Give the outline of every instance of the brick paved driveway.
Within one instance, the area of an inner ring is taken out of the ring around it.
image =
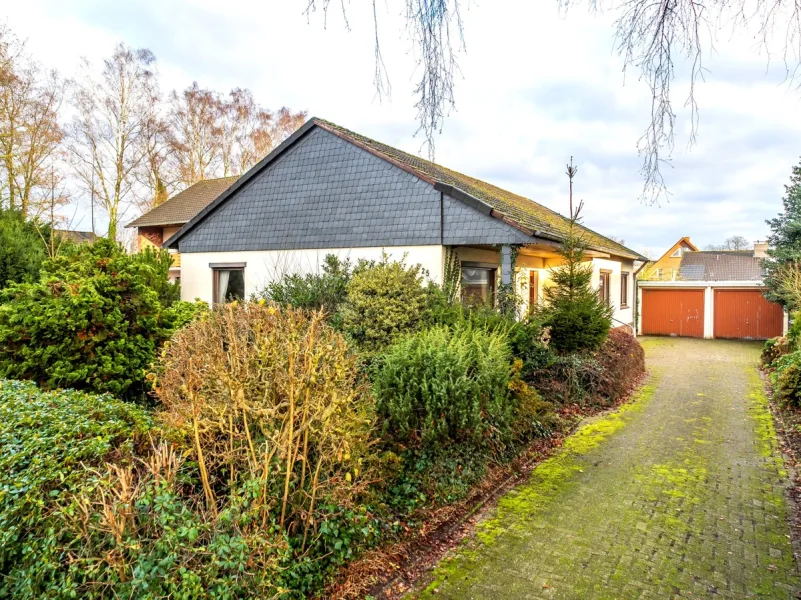
[[[776,449],[775,435],[756,367],[760,344],[667,338],[644,340],[652,378],[636,401],[617,412],[589,423],[570,438],[561,452],[535,469],[530,481],[504,497],[496,510],[478,525],[476,535],[436,568],[425,591],[412,596],[458,599],[575,598],[795,598],[799,581],[788,535],[786,488],[787,477]]]

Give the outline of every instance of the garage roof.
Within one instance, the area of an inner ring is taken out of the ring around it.
[[[754,257],[752,249],[745,251],[707,251],[687,252],[683,255],[679,272],[679,279],[686,281],[761,281],[763,277],[762,259]]]

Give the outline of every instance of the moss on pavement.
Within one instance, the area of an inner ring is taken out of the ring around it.
[[[427,587],[411,597],[467,599],[546,598],[795,598],[800,586],[790,543],[786,494],[787,475],[777,448],[776,434],[756,367],[760,348],[756,343],[669,339],[644,341],[652,377],[631,403],[612,413],[589,421],[570,437],[558,453],[535,468],[529,481],[501,498],[496,510],[477,525],[476,533],[434,569]]]

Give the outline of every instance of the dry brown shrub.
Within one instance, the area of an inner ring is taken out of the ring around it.
[[[603,375],[601,382],[596,392],[606,399],[616,401],[627,395],[645,372],[645,357],[644,350],[635,337],[622,327],[611,329],[607,339],[596,354],[598,361],[602,367]]]
[[[370,420],[365,413],[367,403],[360,401],[365,392],[357,377],[357,361],[344,339],[327,324],[323,314],[256,302],[223,306],[180,331],[161,354],[156,391],[164,407],[162,418],[169,426],[183,432],[186,445],[198,463],[207,508],[213,511],[222,504],[223,496],[239,481],[258,479],[263,482],[261,504],[262,524],[272,515],[280,515],[280,525],[292,533],[303,527],[304,539],[314,526],[315,507],[324,499],[332,499],[340,506],[349,506],[366,485],[361,463],[368,445]]]

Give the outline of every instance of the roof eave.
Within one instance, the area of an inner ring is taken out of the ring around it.
[[[136,220],[124,226],[126,228],[154,227],[160,227],[179,226],[181,227],[189,221],[175,221],[175,220],[163,222],[150,222],[140,223]]]

